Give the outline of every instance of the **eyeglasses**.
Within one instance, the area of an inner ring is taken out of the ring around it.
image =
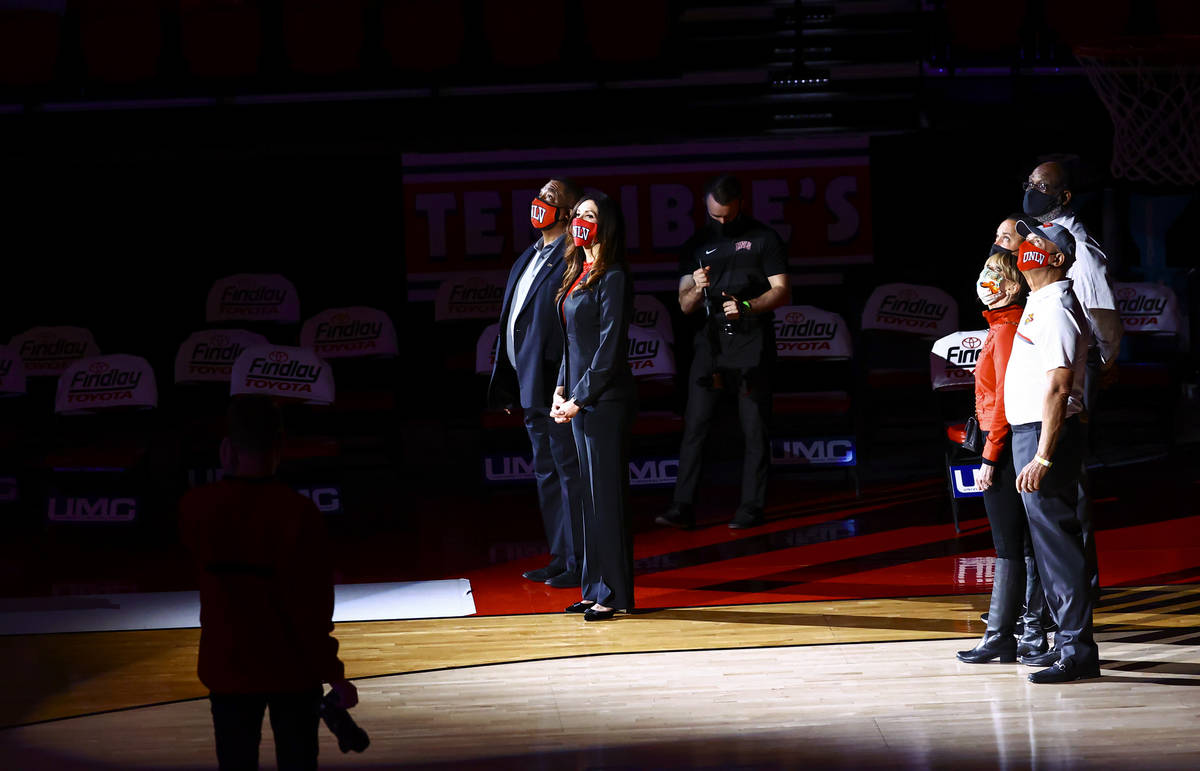
[[[1028,191],[1031,189],[1036,189],[1043,194],[1048,192],[1050,188],[1043,180],[1036,183],[1027,180],[1023,183],[1022,187],[1024,191]]]

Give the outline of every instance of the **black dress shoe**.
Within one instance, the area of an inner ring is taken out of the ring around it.
[[[594,621],[609,620],[614,617],[616,610],[611,608],[603,611],[597,611],[590,608],[584,612],[584,620],[589,622]]]
[[[1071,682],[1076,680],[1100,678],[1100,671],[1098,666],[1084,667],[1077,666],[1073,659],[1065,659],[1057,662],[1046,669],[1032,673],[1028,677],[1029,681],[1036,684],[1051,684]]]
[[[997,658],[1002,663],[1012,663],[1016,661],[1017,655],[1017,643],[1013,635],[1002,632],[993,632],[989,631],[975,648],[965,651],[959,651],[956,655],[959,660],[968,663],[987,663]]]
[[[545,581],[545,583],[553,588],[579,588],[581,584],[581,575],[579,571],[565,571]]]
[[[765,523],[765,517],[761,509],[743,509],[739,508],[728,527],[732,529],[745,529],[760,526]]]
[[[590,609],[594,603],[590,601],[581,601],[568,606],[565,610],[566,613],[584,613],[590,610]]]
[[[1061,653],[1058,649],[1052,648],[1046,652],[1034,654],[1018,655],[1017,660],[1022,664],[1033,667],[1045,667],[1050,666],[1059,660]]]
[[[542,568],[526,571],[522,575],[525,579],[540,583],[544,583],[549,579],[563,572],[563,566],[552,563]]]
[[[655,518],[655,524],[686,530],[694,529],[695,525],[693,508],[690,504],[674,503],[663,514]]]

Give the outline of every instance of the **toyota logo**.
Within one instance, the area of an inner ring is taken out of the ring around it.
[[[961,339],[961,346],[968,349],[974,349],[978,348],[982,345],[982,341],[977,337],[972,336]]]
[[[227,345],[230,341],[229,337],[225,335],[215,335],[212,339],[213,344],[219,346],[223,346]]]
[[[916,290],[906,288],[901,290],[897,293],[898,297],[907,300],[911,300],[916,299],[919,295]]]
[[[805,321],[805,315],[801,312],[789,312],[786,316],[786,322],[788,323],[797,324]]]
[[[90,364],[88,368],[89,372],[96,374],[105,372],[111,367],[107,362],[99,361]]]
[[[1131,287],[1123,287],[1116,290],[1117,298],[1126,300],[1134,298],[1137,293],[1135,289]]]
[[[344,313],[340,313],[332,317],[332,322],[336,324],[344,324],[350,320],[349,315]]]
[[[288,354],[283,351],[273,351],[267,356],[271,361],[279,363],[288,361]]]

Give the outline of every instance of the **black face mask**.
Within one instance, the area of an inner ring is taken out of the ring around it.
[[[992,244],[989,254],[989,257],[1002,253],[1010,256],[1014,255],[1012,251],[1001,246],[997,244]]]
[[[1039,191],[1035,188],[1031,188],[1025,192],[1023,203],[1023,210],[1026,215],[1037,217],[1045,214],[1058,204],[1061,195],[1055,196]]]
[[[723,223],[719,222],[710,216],[709,219],[709,226],[716,235],[720,237],[731,237],[737,234],[741,231],[741,218],[740,213],[730,221]]]

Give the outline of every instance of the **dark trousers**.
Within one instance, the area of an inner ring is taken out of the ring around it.
[[[1090,479],[1086,466],[1086,457],[1090,450],[1090,436],[1088,420],[1084,420],[1081,426],[1084,450],[1084,460],[1081,464],[1079,484],[1077,514],[1081,527],[1088,568],[1089,581],[1095,600],[1099,599],[1098,558],[1093,532]],[[1085,410],[1087,419],[1094,414],[1098,400],[1101,360],[1098,348],[1090,348],[1088,355],[1084,388]]]
[[[983,499],[996,551],[999,558],[1022,561],[1025,556],[1033,556],[1028,546],[1030,538],[1025,506],[1015,485],[1016,474],[1012,459],[1012,443],[1011,436],[994,467],[992,486],[984,491]]]
[[[697,381],[712,374],[709,357],[697,355],[689,375],[689,388],[677,481],[673,498],[676,503],[691,504],[695,501],[700,479],[704,445],[711,427],[713,415],[725,392],[734,392],[744,441],[744,455],[740,509],[745,510],[762,510],[765,505],[770,456],[768,426],[771,413],[771,387],[764,368],[748,370],[721,370],[724,389],[718,390],[704,387]]]
[[[256,694],[210,694],[211,710],[215,732],[217,756],[221,771],[241,771],[257,769],[263,716],[268,706],[276,750],[276,762],[280,771],[317,769],[319,708],[323,689],[317,685],[311,690],[298,693]]]
[[[630,529],[628,450],[629,434],[633,416],[633,406],[630,400],[618,399],[599,402],[579,412],[570,423],[575,437],[583,480],[582,488],[584,549],[582,580],[582,598],[616,609],[634,608],[632,538]]]
[[[1027,513],[1036,561],[1050,611],[1060,630],[1056,634],[1056,648],[1061,649],[1061,657],[1074,659],[1083,668],[1098,664],[1098,650],[1092,633],[1092,618],[1095,599],[1091,589],[1081,525],[1076,513],[1078,504],[1079,472],[1083,462],[1083,436],[1078,416],[1065,420],[1053,458],[1037,492],[1021,494]],[[1037,453],[1042,425],[1038,422],[1013,426],[1013,468],[1018,475]]]
[[[524,410],[524,421],[532,446],[532,459],[543,524],[553,562],[568,571],[579,570],[583,557],[582,491],[579,460],[570,424],[557,424],[550,418],[548,409],[528,408]]]

